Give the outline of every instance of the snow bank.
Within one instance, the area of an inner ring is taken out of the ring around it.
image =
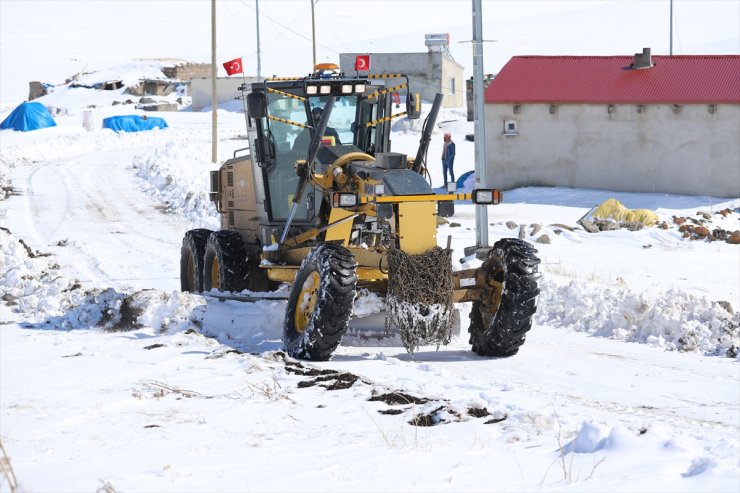
[[[173,141],[167,143],[162,147],[155,149],[153,153],[134,156],[133,166],[136,170],[136,175],[142,179],[142,189],[146,191],[169,212],[181,215],[189,221],[193,227],[202,227],[212,229],[219,229],[219,220],[214,205],[209,201],[208,192],[210,188],[209,177],[209,170],[218,168],[211,163],[210,146],[203,143],[185,143]]]
[[[740,346],[740,313],[732,314],[719,303],[676,289],[671,289],[661,293],[636,293],[627,288],[604,288],[592,283],[573,281],[564,286],[542,279],[537,312],[535,316],[536,323],[553,326],[629,342],[646,343],[669,350],[696,351],[709,355],[725,354],[735,357]]]

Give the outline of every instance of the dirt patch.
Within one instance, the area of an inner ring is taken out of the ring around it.
[[[349,373],[339,373],[333,372],[330,374],[322,373],[326,371],[325,369],[320,375],[315,378],[298,382],[297,387],[302,388],[317,386],[323,387],[327,390],[342,390],[347,389],[353,386],[357,380],[361,380],[359,376]]]
[[[490,414],[486,408],[469,408],[467,412],[471,416],[476,418],[480,418],[488,416],[490,416]]]
[[[372,396],[368,401],[381,401],[389,405],[404,405],[411,404],[420,405],[431,401],[429,399],[417,397],[401,392],[391,392]]]

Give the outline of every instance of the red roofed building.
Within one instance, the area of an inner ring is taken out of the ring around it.
[[[640,192],[655,192],[740,198],[740,56],[651,56],[649,48],[634,56],[519,56],[511,58],[485,91],[488,185],[506,189],[530,185],[546,185]]]

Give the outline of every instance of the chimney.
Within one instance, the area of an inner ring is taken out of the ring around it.
[[[653,65],[651,58],[651,48],[643,48],[643,53],[635,53],[631,69],[643,69],[652,67]]]

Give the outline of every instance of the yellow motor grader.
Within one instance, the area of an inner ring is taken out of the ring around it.
[[[536,305],[539,260],[532,245],[517,239],[500,239],[490,250],[480,268],[453,272],[449,237],[444,248],[437,244],[437,215],[449,216],[455,200],[467,200],[477,204],[498,204],[502,195],[497,189],[477,189],[469,193],[435,193],[426,178],[426,154],[443,95],[438,94],[423,125],[419,147],[414,157],[391,150],[391,122],[393,118],[420,119],[421,97],[408,89],[408,79],[404,74],[344,75],[331,65],[318,65],[313,73],[303,77],[270,78],[241,87],[246,112],[248,145],[211,173],[211,198],[220,214],[221,230],[194,229],[185,233],[181,251],[181,289],[186,292],[211,292],[272,291],[283,282],[291,284],[284,321],[283,344],[289,356],[312,360],[328,360],[347,332],[357,292],[374,292],[385,299],[385,330],[399,330],[403,344],[411,352],[422,344],[447,344],[451,338],[453,303],[472,302],[469,331],[473,352],[486,356],[511,356],[523,345]],[[405,110],[394,114],[394,98],[398,109],[399,93],[406,94]]]

